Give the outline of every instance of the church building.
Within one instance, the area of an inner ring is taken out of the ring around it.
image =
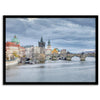
[[[20,43],[17,37],[15,35],[11,42],[6,42],[6,60],[12,60],[16,57],[23,57],[25,54],[25,48],[21,47],[20,44]]]
[[[38,42],[38,46],[40,47],[44,47],[45,49],[45,41],[44,43],[43,38],[42,36],[40,42]]]
[[[47,44],[46,54],[49,55],[50,55],[52,50],[51,47],[50,40],[48,40],[48,46]]]
[[[40,54],[45,54],[45,41],[44,43],[43,38],[42,36],[40,42],[38,42],[38,47],[40,47]]]

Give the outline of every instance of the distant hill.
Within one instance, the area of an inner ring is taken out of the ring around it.
[[[86,51],[83,53],[95,53],[95,49],[94,51]]]

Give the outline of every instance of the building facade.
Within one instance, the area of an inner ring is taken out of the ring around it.
[[[62,49],[60,53],[60,55],[61,59],[65,59],[67,54],[67,53],[66,49]]]
[[[17,57],[21,57],[25,56],[25,48],[21,47],[20,44],[20,43],[16,36],[15,35],[11,42],[6,42],[6,60],[15,60],[13,59]]]
[[[52,53],[51,45],[50,40],[48,42],[47,49],[45,49],[45,53],[47,61],[49,59],[51,59]]]
[[[25,56],[26,58],[30,58],[30,59],[34,58],[34,46],[32,45],[27,45],[29,46],[24,46],[25,50]]]
[[[34,48],[34,60],[38,60],[39,59],[40,51],[40,47],[36,46]]]

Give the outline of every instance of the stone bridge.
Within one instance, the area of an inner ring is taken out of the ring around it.
[[[84,53],[78,54],[66,53],[68,54],[58,55],[53,55],[48,59],[55,60],[64,60],[71,61],[73,57],[79,57],[80,59],[80,61],[85,61],[86,57],[95,57],[95,54],[91,54],[87,53],[89,54]]]
[[[66,60],[71,61],[72,57],[76,57],[75,56],[80,58],[80,61],[85,61],[85,58],[88,57],[88,54],[80,53],[82,54],[67,54],[66,59]]]

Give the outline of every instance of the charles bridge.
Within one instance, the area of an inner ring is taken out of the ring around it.
[[[85,58],[88,57],[88,54],[81,53],[83,54],[67,54],[66,59],[66,60],[71,61],[72,57],[76,57],[75,56],[80,58],[80,61],[85,61]]]
[[[61,59],[59,60],[64,60],[71,61],[73,57],[79,57],[80,59],[80,61],[85,61],[86,57],[91,57],[89,56],[95,57],[95,54],[91,54],[93,55],[89,54],[82,53],[80,54],[76,54],[68,53],[64,55],[59,57],[55,56],[51,56],[53,57],[50,59],[54,60]]]

